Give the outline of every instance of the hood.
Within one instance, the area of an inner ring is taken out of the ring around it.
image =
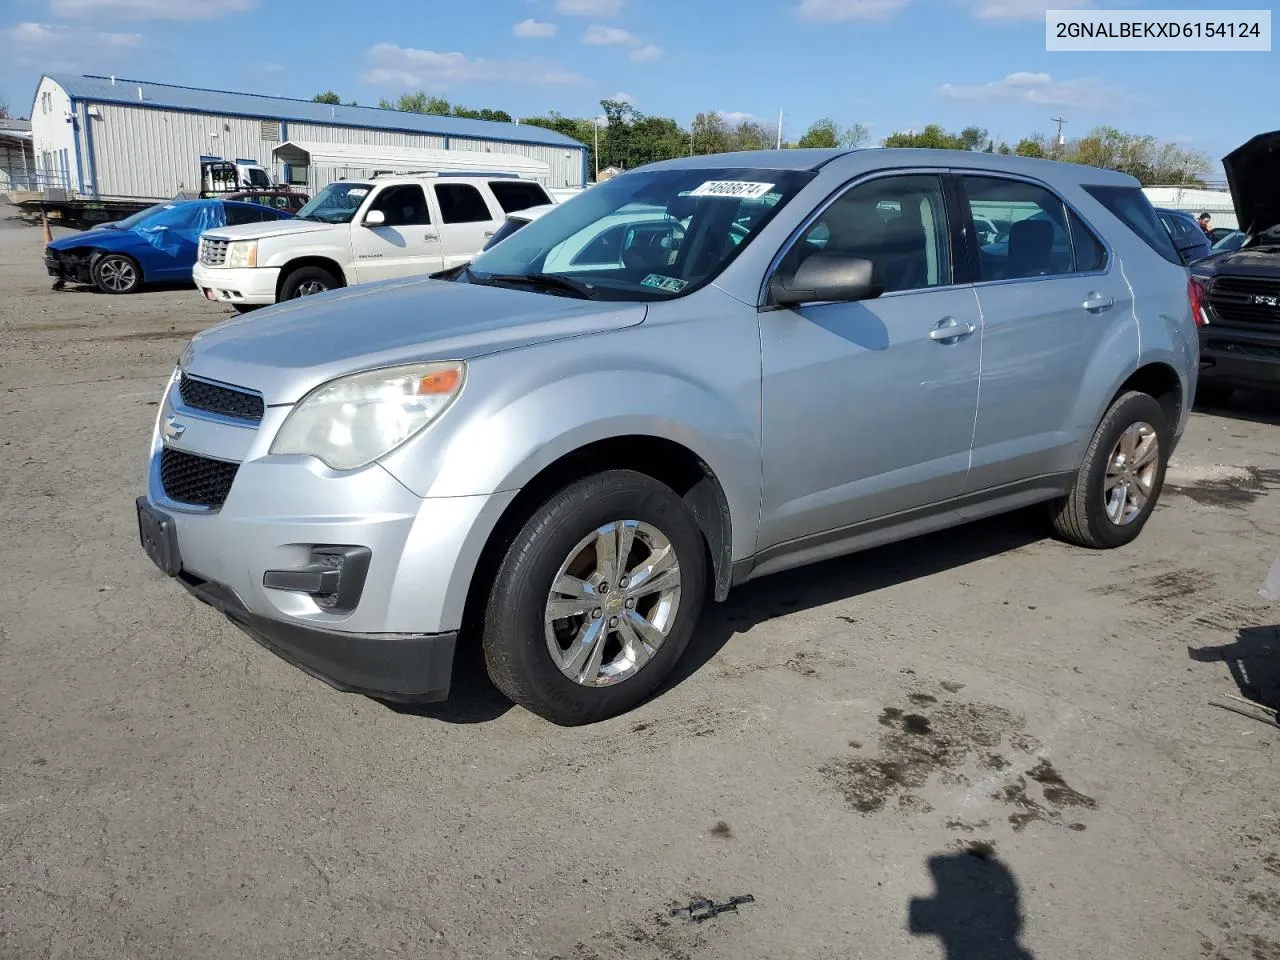
[[[1280,223],[1280,130],[1256,136],[1224,157],[1223,162],[1240,229],[1251,235],[1256,235]]]
[[[331,231],[342,224],[330,224],[298,219],[288,218],[257,223],[211,228],[204,235],[235,240],[246,240],[285,235],[296,235]]]
[[[1194,276],[1208,278],[1222,274],[1229,274],[1235,276],[1255,276],[1271,278],[1280,277],[1280,247],[1267,246],[1216,253],[1192,263],[1190,268]]]
[[[317,385],[344,374],[393,364],[432,360],[467,359],[531,344],[623,328],[641,323],[646,315],[645,304],[587,301],[546,294],[418,277],[380,282],[286,302],[215,326],[195,336],[186,354],[186,369],[195,375],[261,391],[268,405],[292,404]]]
[[[86,247],[95,247],[109,249],[120,249],[125,245],[138,242],[140,238],[131,230],[99,227],[53,240],[47,246],[48,248],[61,251]]]

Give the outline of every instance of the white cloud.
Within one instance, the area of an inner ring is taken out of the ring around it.
[[[228,14],[248,11],[256,6],[258,0],[51,0],[51,10],[55,15],[73,19],[92,19],[98,22],[111,18],[130,20],[169,20],[180,21],[211,20]]]
[[[601,17],[606,18],[619,16],[624,6],[624,0],[556,0],[555,8],[557,12],[567,15],[587,17]]]
[[[748,122],[752,122],[757,123],[761,122],[761,118],[749,112],[735,111],[717,111],[718,115],[730,126],[735,126],[741,123]]]
[[[990,102],[1010,102],[1053,107],[1072,107],[1097,109],[1127,105],[1135,102],[1135,97],[1123,90],[1109,86],[1093,78],[1056,81],[1048,73],[1016,72],[996,81],[979,85],[960,85],[944,84],[938,89],[940,94],[951,99]]]
[[[1000,20],[1044,20],[1046,10],[1051,9],[1055,10],[1089,8],[1094,6],[1093,0],[966,0],[974,15],[981,19]]]
[[[437,94],[460,84],[495,82],[552,85],[565,85],[583,82],[582,76],[555,64],[543,61],[518,59],[508,60],[472,59],[461,53],[404,48],[392,43],[380,43],[368,50],[373,66],[361,76],[364,82],[384,86],[417,87]]]
[[[515,24],[512,29],[514,35],[521,38],[532,39],[542,39],[549,38],[555,35],[558,29],[556,24],[538,21],[530,18]]]
[[[814,21],[884,20],[889,18],[911,2],[911,0],[803,0],[796,9],[802,18]]]
[[[639,42],[635,36],[628,31],[620,28],[600,25],[591,25],[584,32],[582,40],[586,45],[601,46],[636,46]]]
[[[66,47],[86,47],[98,54],[137,49],[145,43],[144,37],[139,33],[97,32],[82,28],[63,25],[52,25],[33,22],[24,22],[0,32],[0,37],[10,41],[17,46],[29,49],[52,49]]]
[[[620,91],[613,95],[610,99],[633,105],[635,101],[631,94]]]
[[[638,63],[650,63],[655,62],[662,57],[664,52],[662,48],[656,45],[651,44],[647,44],[632,51],[629,56],[632,61]]]

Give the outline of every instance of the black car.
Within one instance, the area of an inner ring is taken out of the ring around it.
[[[1216,253],[1191,265],[1192,278],[1202,291],[1198,315],[1201,358],[1198,397],[1204,402],[1225,402],[1236,387],[1280,392],[1280,130],[1256,136],[1226,156],[1223,161],[1240,229],[1247,237],[1240,249]]]
[[[1161,222],[1169,233],[1184,263],[1192,263],[1210,254],[1212,242],[1193,215],[1184,211],[1165,208],[1156,208],[1156,212]]]

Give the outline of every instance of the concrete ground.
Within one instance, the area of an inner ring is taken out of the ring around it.
[[[229,315],[186,288],[122,297],[48,289],[39,230],[0,221],[0,709],[0,956],[16,958],[559,958],[563,960],[801,958],[1003,960],[1017,958],[1277,960],[1280,951],[1280,730],[1209,704],[1252,682],[1274,699],[1280,667],[1279,608],[1257,592],[1280,547],[1280,403],[1248,399],[1228,413],[1195,415],[1158,511],[1137,544],[1108,554],[1068,548],[1025,515],[986,523],[753,583],[707,613],[677,681],[637,712],[587,729],[559,729],[503,702],[475,673],[463,674],[449,703],[409,712],[334,691],[285,664],[159,575],[138,547],[132,498],[143,489],[143,457],[162,385],[189,335]],[[701,923],[668,912],[697,898],[755,898]]]

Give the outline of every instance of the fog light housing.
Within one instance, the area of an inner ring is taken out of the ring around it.
[[[344,615],[354,611],[361,597],[371,559],[371,549],[360,546],[316,545],[311,548],[310,562],[306,566],[289,570],[269,570],[264,572],[262,585],[266,588],[306,594],[312,597],[319,608],[325,612]]]

